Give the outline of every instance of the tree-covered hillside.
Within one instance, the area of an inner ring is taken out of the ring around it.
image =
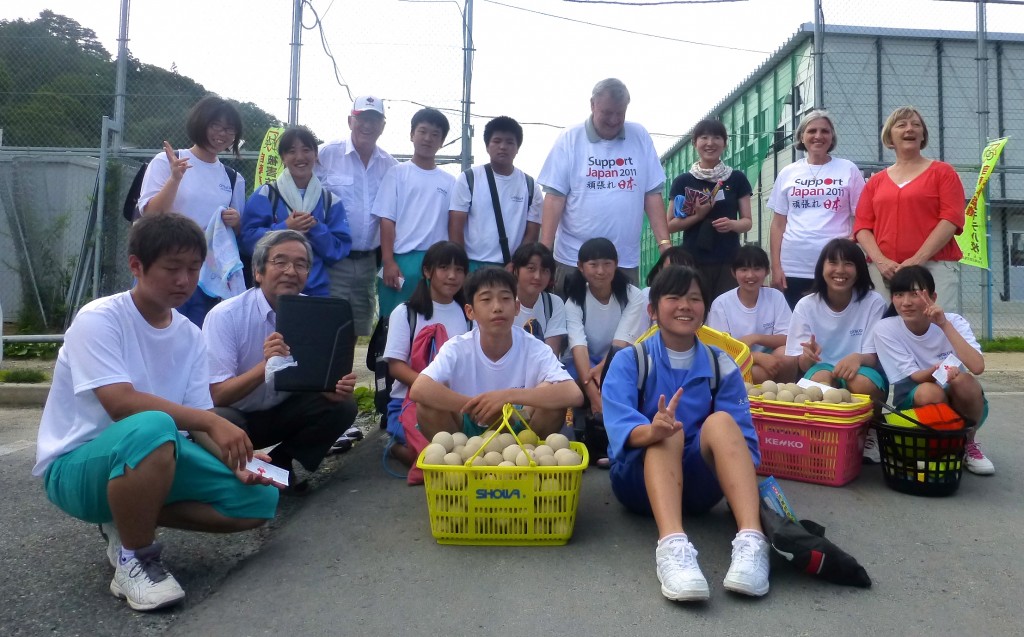
[[[33,21],[17,20],[0,20],[0,126],[5,146],[76,147],[94,148],[99,146],[102,115],[113,117],[116,62],[97,40],[95,32],[66,17],[47,10]],[[125,115],[127,122],[123,142],[126,147],[159,148],[162,140],[167,139],[176,147],[189,146],[183,125],[189,108],[209,91],[189,78],[130,58],[127,71]],[[281,124],[278,119],[249,102],[237,103],[247,136],[261,135],[268,127]]]

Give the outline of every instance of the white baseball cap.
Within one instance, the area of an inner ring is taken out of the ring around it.
[[[379,98],[367,95],[357,97],[354,101],[351,113],[353,115],[358,115],[363,112],[370,111],[377,112],[384,117],[384,108],[383,101]]]

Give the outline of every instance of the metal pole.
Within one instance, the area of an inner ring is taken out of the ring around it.
[[[987,32],[985,0],[977,0],[977,33],[978,93],[978,117],[979,153],[983,152],[988,140],[989,122]],[[986,257],[990,267],[985,270],[985,286],[982,311],[985,318],[985,339],[992,339],[993,330],[992,291],[991,256],[991,219],[987,185],[983,192],[986,202],[985,212],[986,222]]]
[[[114,130],[114,136],[112,142],[113,154],[117,154],[122,146],[122,132],[125,128],[124,124],[126,89],[126,73],[128,52],[127,48],[130,8],[129,10],[130,0],[121,0],[121,6],[116,73],[116,81],[114,111],[114,120],[117,126]]]
[[[823,96],[823,42],[824,38],[822,18],[823,16],[821,0],[813,0],[814,10],[813,50],[812,57],[814,64],[814,88],[813,95],[814,103],[813,108],[817,109],[821,109],[825,107]]]
[[[462,170],[468,170],[472,165],[472,128],[470,123],[471,101],[472,70],[474,46],[473,41],[473,21],[472,17],[473,9],[473,0],[466,0],[463,16],[464,60],[463,83],[462,141],[461,164]]]
[[[288,108],[288,126],[295,126],[298,122],[299,100],[300,65],[302,18],[302,10],[303,0],[294,0],[293,5],[292,37],[291,48]]]
[[[94,239],[92,292],[93,299],[99,298],[100,277],[101,265],[100,260],[103,236],[103,224],[105,201],[105,192],[108,151],[108,135],[111,129],[111,121],[109,117],[103,115],[102,122],[101,143],[99,157],[99,165],[96,208],[96,219]]]

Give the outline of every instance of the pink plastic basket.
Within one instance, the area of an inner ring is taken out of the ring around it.
[[[861,470],[863,449],[870,413],[861,422],[846,424],[802,422],[753,414],[753,423],[758,434],[761,457],[761,463],[758,469],[759,474],[830,486],[843,486],[858,477]]]

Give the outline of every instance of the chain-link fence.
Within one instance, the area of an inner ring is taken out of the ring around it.
[[[752,200],[754,226],[744,239],[768,249],[772,213],[767,206],[777,172],[803,155],[795,149],[793,134],[801,117],[815,108],[827,107],[835,120],[839,143],[833,154],[855,161],[867,177],[892,164],[895,155],[882,145],[879,133],[886,118],[897,106],[913,105],[921,111],[931,133],[925,155],[951,163],[960,174],[968,199],[974,194],[984,139],[1024,136],[1024,78],[1020,72],[1024,65],[1024,6],[987,5],[984,55],[979,55],[976,3],[951,0],[909,0],[897,3],[880,0],[822,0],[820,17],[823,28],[817,50],[810,6],[802,28],[780,48],[709,115],[724,122],[731,135],[723,161],[745,172],[755,191]],[[1024,334],[1024,186],[1018,176],[1024,172],[1024,153],[1011,138],[989,187],[991,270],[962,266],[961,309],[979,335],[1003,336]],[[663,159],[670,179],[688,169],[697,156],[686,136]],[[987,58],[987,106],[979,97],[979,57]],[[647,232],[644,248],[646,266],[656,259],[657,249]],[[1014,264],[1014,240],[1020,248],[1019,266]]]
[[[0,21],[0,243],[5,258],[0,263],[0,302],[8,329],[33,334],[62,331],[77,308],[92,297],[125,289],[132,283],[125,256],[128,223],[121,217],[121,207],[136,171],[160,150],[164,139],[177,149],[191,146],[185,130],[187,112],[209,90],[184,74],[128,57],[122,131],[103,140],[101,118],[115,113],[116,51],[106,51],[88,25],[46,10],[38,18]],[[324,141],[348,136],[346,120],[353,94],[372,93],[385,98],[390,124],[379,142],[399,159],[409,152],[408,121],[423,104],[443,109],[453,126],[443,156],[459,154],[462,73],[462,16],[459,7],[380,0],[372,3],[346,3],[329,16],[320,16],[312,4],[304,3],[299,120]],[[265,15],[268,31],[249,35],[258,43],[240,47],[236,37],[223,38],[223,7],[210,7],[209,20],[189,21],[189,41],[202,42],[205,58],[228,74],[265,65],[268,54],[288,62],[292,6],[291,2],[275,4],[274,15]],[[282,125],[288,97],[287,65],[282,72],[255,73],[244,94],[222,94],[237,104],[246,137],[241,159],[222,157],[223,162],[238,170],[251,194],[259,143],[268,127]],[[145,7],[146,19],[175,23],[177,8]],[[99,194],[100,146],[109,145],[104,192]],[[104,236],[97,256],[94,235],[100,225]]]

